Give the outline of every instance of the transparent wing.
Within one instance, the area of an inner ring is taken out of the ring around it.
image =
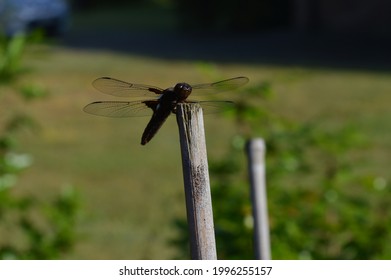
[[[103,77],[97,79],[92,83],[95,88],[103,93],[115,96],[122,97],[156,97],[157,94],[162,94],[163,89],[149,85],[137,84],[130,83],[112,78],[108,77]]]
[[[232,110],[234,107],[234,102],[230,101],[196,101],[201,105],[203,113],[204,114],[211,114],[222,113],[226,111]]]
[[[229,79],[213,83],[200,84],[192,85],[192,96],[195,95],[201,95],[218,93],[227,91],[234,90],[246,84],[249,80],[247,77],[237,77]]]
[[[135,101],[131,102],[115,101],[99,101],[91,103],[85,106],[83,110],[87,113],[94,115],[118,118],[135,117],[150,116],[153,112],[158,104],[158,100],[150,100],[146,101]],[[230,101],[199,101],[200,104],[203,110],[203,114],[213,114],[220,113],[234,109],[234,103]]]
[[[131,102],[113,101],[99,101],[91,103],[85,106],[83,110],[87,113],[100,116],[121,118],[128,117],[150,116],[153,112],[154,109],[158,104],[157,100],[149,100],[147,101],[135,101]]]

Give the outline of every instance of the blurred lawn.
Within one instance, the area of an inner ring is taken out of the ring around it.
[[[98,100],[116,100],[93,89],[91,82],[99,76],[110,76],[127,81],[168,87],[179,81],[197,82],[212,82],[212,78],[206,75],[199,63],[194,61],[169,61],[127,54],[118,54],[107,51],[91,51],[49,46],[36,46],[29,49],[26,55],[25,65],[28,70],[17,85],[32,84],[45,88],[50,94],[49,98],[24,104],[11,99],[0,107],[2,111],[9,106],[28,112],[40,123],[40,129],[37,134],[27,131],[21,133],[20,150],[34,155],[34,165],[22,175],[18,190],[45,199],[54,195],[63,187],[73,184],[82,195],[83,211],[77,229],[80,238],[73,253],[63,257],[71,259],[168,259],[174,257],[175,252],[167,243],[173,232],[172,218],[185,215],[183,184],[178,136],[175,118],[171,118],[153,140],[146,146],[140,146],[141,134],[149,118],[117,119],[102,118],[85,114],[82,109],[87,103]],[[271,82],[275,97],[270,104],[271,110],[300,122],[317,120],[320,126],[333,128],[352,123],[374,145],[358,152],[360,157],[365,156],[367,162],[357,162],[361,169],[370,171],[384,177],[389,175],[391,140],[391,95],[391,74],[387,72],[323,69],[258,65],[230,64],[215,64],[216,70],[221,77],[226,78],[242,75],[250,78],[250,85],[263,81]],[[205,121],[209,157],[215,157],[221,154],[234,132],[232,123],[217,116],[206,116]]]

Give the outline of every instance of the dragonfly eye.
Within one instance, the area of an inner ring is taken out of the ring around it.
[[[192,91],[192,87],[189,84],[185,83],[178,83],[177,85],[176,83],[175,89],[174,87],[175,92],[181,93],[183,92],[190,93]]]

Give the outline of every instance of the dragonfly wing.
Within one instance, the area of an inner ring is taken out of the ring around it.
[[[229,79],[213,83],[200,84],[192,85],[192,90],[193,88],[192,94],[198,95],[211,94],[228,91],[233,90],[234,90],[247,83],[250,80],[246,77],[237,77]]]
[[[130,83],[112,78],[108,77],[103,77],[97,79],[92,83],[95,88],[103,93],[115,96],[122,97],[156,97],[156,94],[162,94],[163,89],[154,86],[139,84]]]
[[[200,104],[202,108],[203,114],[213,114],[220,113],[224,112],[228,110],[232,110],[234,107],[234,102],[230,101],[198,101],[196,102],[192,101],[188,101],[191,103],[198,103]]]
[[[130,102],[116,101],[99,101],[91,103],[85,106],[83,110],[88,113],[95,115],[109,117],[113,117],[120,118],[129,117],[150,116],[156,108],[158,104],[158,100],[148,100],[144,101],[134,101]]]

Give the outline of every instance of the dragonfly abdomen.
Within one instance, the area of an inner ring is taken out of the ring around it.
[[[151,140],[161,127],[171,113],[171,109],[165,110],[159,109],[161,110],[156,110],[151,119],[147,125],[143,133],[141,141],[141,145],[145,145],[146,144]]]

